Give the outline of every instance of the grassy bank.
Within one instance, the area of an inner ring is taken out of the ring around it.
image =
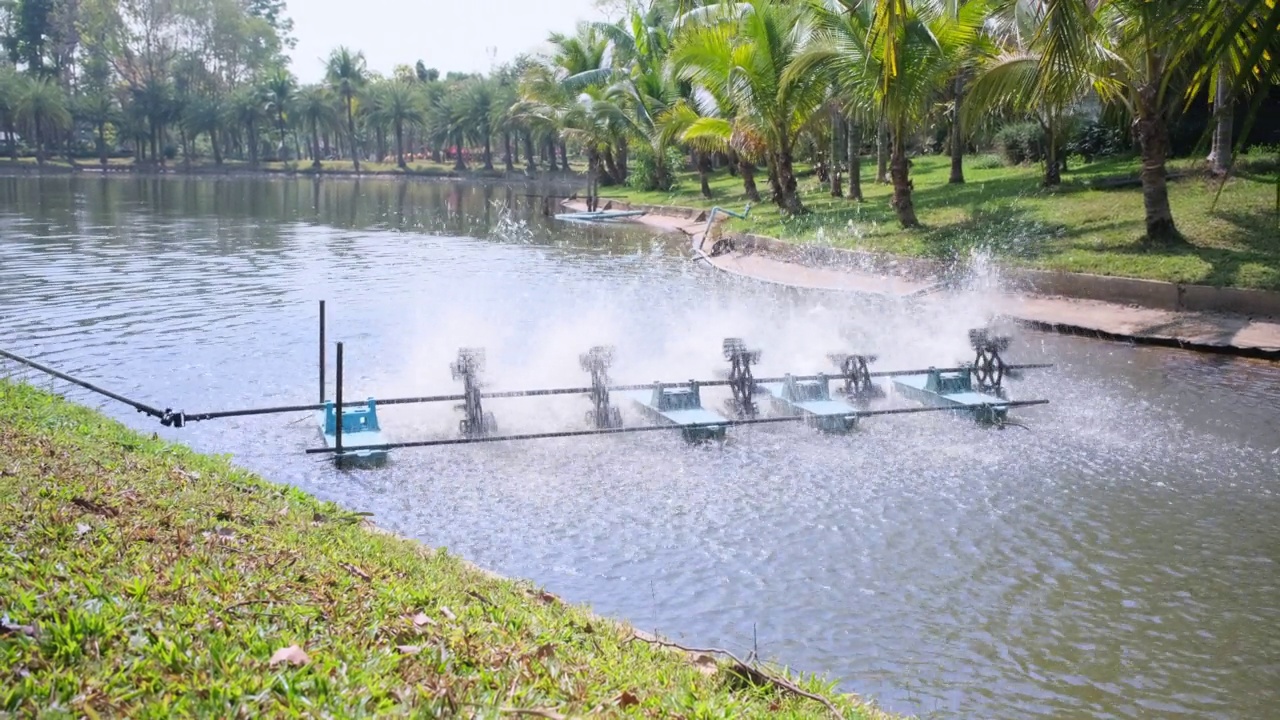
[[[765,201],[753,208],[748,221],[732,220],[729,229],[802,242],[824,242],[835,246],[941,259],[964,258],[975,248],[986,248],[1007,265],[1191,283],[1280,290],[1280,232],[1274,163],[1248,158],[1212,207],[1218,182],[1201,174],[1202,162],[1173,161],[1169,170],[1182,176],[1169,184],[1175,221],[1188,242],[1179,247],[1150,249],[1140,243],[1145,230],[1141,189],[1135,185],[1112,187],[1117,178],[1137,178],[1136,160],[1109,160],[1073,166],[1058,189],[1041,188],[1042,169],[1037,166],[1003,167],[992,157],[967,158],[964,185],[948,185],[949,157],[929,156],[913,159],[914,200],[923,229],[906,232],[898,224],[889,203],[891,186],[874,183],[874,161],[863,163],[864,204],[833,197],[812,173],[800,179],[803,201],[813,213],[786,221],[767,197],[767,182],[756,177]],[[696,174],[683,173],[673,192],[640,192],[621,187],[602,188],[602,195],[642,203],[709,208],[716,204],[740,211],[746,202],[740,179],[720,170],[711,183],[713,199],[701,196]]]
[[[238,717],[406,715],[484,717],[591,715],[641,717],[827,717],[827,707],[732,666],[639,641],[629,627],[562,603],[537,587],[490,576],[454,556],[371,528],[361,517],[287,487],[270,484],[217,459],[151,438],[38,389],[0,379],[0,544],[5,550],[0,582],[0,715],[74,717]],[[846,697],[834,698],[846,717],[887,717]],[[809,679],[796,681],[805,690],[829,694],[831,685]]]

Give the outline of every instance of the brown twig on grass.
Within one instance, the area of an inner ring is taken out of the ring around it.
[[[690,653],[726,656],[733,661],[732,672],[756,684],[768,684],[823,704],[836,719],[844,717],[837,707],[828,699],[804,690],[785,678],[769,674],[744,662],[730,651],[718,648],[693,648],[655,638],[649,638],[633,632],[632,640],[640,640],[646,643],[678,649]]]

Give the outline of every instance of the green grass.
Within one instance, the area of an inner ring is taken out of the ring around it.
[[[31,386],[0,380],[0,548],[0,716],[169,718],[411,715],[493,718],[536,708],[544,713],[636,717],[825,717],[825,706],[766,684],[753,684],[729,666],[636,640],[632,628],[568,605],[533,585],[494,577],[443,551],[376,530],[362,516],[236,469],[227,462],[149,437]],[[832,698],[849,718],[888,717],[848,696],[830,696],[833,685],[809,677],[796,683]]]
[[[1275,168],[1263,162],[1244,162],[1211,208],[1219,182],[1202,174],[1203,161],[1171,161],[1170,172],[1183,174],[1169,185],[1175,221],[1187,243],[1170,248],[1149,248],[1142,241],[1145,230],[1141,190],[1137,187],[1101,189],[1100,182],[1117,177],[1136,177],[1139,165],[1133,160],[1105,160],[1086,165],[1074,163],[1058,189],[1042,188],[1040,166],[1004,167],[983,156],[967,159],[964,185],[948,185],[949,157],[927,156],[913,159],[914,202],[924,229],[903,231],[889,205],[891,186],[874,183],[874,157],[863,161],[864,204],[833,197],[812,173],[799,179],[803,200],[812,213],[788,221],[768,199],[766,178],[757,174],[757,184],[766,200],[753,208],[748,221],[732,220],[726,228],[800,242],[821,242],[840,247],[945,260],[968,257],[972,249],[987,249],[1004,265],[1203,284],[1280,290],[1280,235]],[[640,192],[621,187],[602,188],[602,195],[641,203],[709,208],[716,204],[740,211],[746,201],[740,180],[721,170],[712,181],[713,199],[702,198],[695,173],[681,174],[674,192]]]

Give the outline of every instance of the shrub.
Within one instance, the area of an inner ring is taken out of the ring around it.
[[[1037,122],[1020,122],[1003,126],[995,135],[995,145],[1007,165],[1018,165],[1029,162],[1038,162],[1044,160],[1046,153],[1046,144],[1044,131]]]
[[[681,167],[683,156],[676,147],[666,147],[664,167],[659,168],[653,149],[647,145],[636,145],[629,159],[630,169],[626,182],[628,187],[646,191],[667,191],[673,189],[675,182],[675,170]]]
[[[1068,153],[1080,155],[1087,163],[1098,157],[1106,157],[1123,154],[1129,150],[1131,145],[1129,134],[1122,129],[1095,119],[1082,119],[1071,134],[1067,144]]]

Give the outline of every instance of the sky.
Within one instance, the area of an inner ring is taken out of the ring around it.
[[[340,44],[364,52],[368,69],[390,76],[397,63],[413,66],[417,59],[441,71],[488,72],[493,66],[513,59],[520,54],[541,49],[550,31],[572,32],[578,20],[607,20],[604,11],[597,8],[595,0],[288,0],[286,14],[293,19],[297,45],[290,54],[292,70],[302,83],[316,82],[323,78],[322,59]]]

